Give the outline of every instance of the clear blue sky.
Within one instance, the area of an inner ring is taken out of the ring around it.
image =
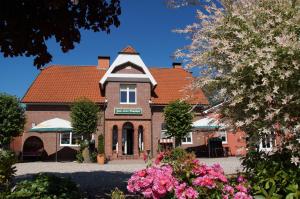
[[[111,56],[111,59],[114,59],[119,51],[128,44],[132,45],[141,55],[143,60],[147,66],[170,67],[173,61],[171,56],[176,49],[181,47],[190,42],[184,35],[179,35],[171,31],[176,28],[182,28],[195,21],[195,7],[186,7],[178,9],[170,9],[165,6],[165,0],[124,0],[122,3],[121,25],[117,28],[113,28],[110,34],[89,32],[82,31],[81,43],[77,44],[76,48],[66,53],[62,53],[58,44],[52,40],[48,42],[50,51],[53,56],[53,60],[49,65],[54,64],[77,65],[97,65],[97,55]],[[39,71],[33,65],[33,58],[20,57],[16,58],[5,58],[0,53],[0,92],[5,92],[22,98],[26,91],[39,73]]]

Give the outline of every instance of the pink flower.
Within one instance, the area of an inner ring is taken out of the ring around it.
[[[216,163],[217,164],[213,164],[212,167],[213,170],[218,173],[224,173],[223,169],[220,164]]]
[[[235,187],[238,191],[246,193],[248,192],[247,188],[241,184],[240,184]]]
[[[192,187],[188,187],[190,188],[187,188],[185,192],[187,197],[187,198],[194,199],[198,198],[198,194],[199,195],[197,191],[195,191]]]
[[[158,154],[156,160],[155,159],[155,164],[158,165],[160,163],[164,156],[164,153],[162,152]]]
[[[145,151],[143,154],[143,160],[146,162],[147,161],[148,157]]]
[[[225,185],[223,189],[223,190],[225,193],[229,193],[231,195],[235,194],[234,193],[234,188],[233,187],[229,185]]]
[[[175,190],[175,194],[178,199],[194,199],[198,198],[198,192],[191,187],[187,187],[185,182],[181,184],[176,186]]]
[[[157,199],[165,197],[165,195],[169,192],[173,192],[174,188],[178,183],[175,177],[173,177],[173,170],[171,166],[163,166],[159,167],[150,167],[146,169],[135,172],[128,181],[128,183],[127,188],[129,192],[135,193],[139,193],[145,196],[145,198],[157,198]]]
[[[223,182],[227,183],[228,181],[226,177],[224,176],[223,172],[218,171],[214,170],[209,170],[208,173],[208,175],[212,177],[213,179],[217,179]]]
[[[222,198],[225,199],[229,199],[229,196],[227,195],[222,195]]]
[[[147,173],[145,169],[138,171],[138,176],[141,177],[145,177]]]
[[[193,182],[193,185],[206,187],[210,189],[214,188],[216,185],[213,179],[210,177],[206,175],[206,176],[196,178]]]
[[[163,186],[160,184],[155,184],[153,187],[153,191],[157,193],[162,196],[164,196],[165,195],[167,191],[164,186]]]
[[[201,176],[206,175],[207,171],[207,169],[208,169],[206,165],[197,165],[192,171],[194,174],[199,176],[200,175]]]
[[[241,183],[242,182],[246,182],[246,179],[242,176],[241,175],[237,178],[237,182]]]
[[[238,192],[234,195],[234,199],[252,199],[252,196],[250,196],[247,194],[243,192]]]
[[[132,184],[128,184],[127,186],[127,190],[130,192],[134,192],[135,190]]]
[[[151,198],[152,196],[152,189],[150,188],[148,188],[142,192],[143,196],[146,198]]]

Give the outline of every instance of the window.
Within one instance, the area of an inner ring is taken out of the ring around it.
[[[228,143],[227,140],[227,132],[225,131],[221,131],[219,132],[220,136],[221,140],[222,138],[222,144],[227,144]]]
[[[161,138],[164,139],[162,138],[167,138],[166,131],[167,133],[166,127],[166,123],[162,123],[161,126]]]
[[[113,134],[112,137],[112,150],[118,152],[118,128],[115,124],[113,127],[112,134]]]
[[[266,135],[262,136],[259,148],[261,149],[259,150],[266,151],[271,151],[272,149],[275,144],[275,138],[274,134],[270,134],[272,135]]]
[[[133,85],[129,84],[131,85],[120,85],[120,103],[123,104],[136,104],[136,85]]]
[[[192,132],[188,133],[188,135],[182,139],[182,144],[193,144],[192,139]]]
[[[139,126],[138,131],[138,137],[139,147],[139,151],[143,151],[144,149],[144,145],[143,130],[143,126]]]
[[[82,138],[81,136],[73,134],[72,132],[65,132],[60,134],[60,146],[79,146],[80,143],[79,143]]]

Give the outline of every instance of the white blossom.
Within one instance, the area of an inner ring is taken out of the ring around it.
[[[227,102],[222,109],[224,114],[224,120],[228,119],[236,127],[243,129],[253,129],[248,134],[259,132],[263,134],[271,133],[274,129],[274,125],[278,124],[283,131],[289,132],[295,123],[300,123],[300,116],[299,112],[300,104],[300,82],[299,78],[300,62],[299,52],[300,46],[300,37],[299,33],[300,25],[300,7],[292,7],[289,0],[270,0],[266,1],[256,0],[237,0],[227,2],[231,4],[227,7],[211,5],[197,11],[197,22],[188,26],[183,30],[177,32],[185,34],[192,40],[190,44],[175,52],[176,58],[185,58],[188,68],[199,67],[200,75],[198,86],[210,86],[222,88],[215,96],[225,98]],[[241,111],[245,112],[242,114],[236,114]]]
[[[299,158],[299,157],[292,156],[291,161],[291,163],[296,164],[294,165],[298,166],[300,161]]]

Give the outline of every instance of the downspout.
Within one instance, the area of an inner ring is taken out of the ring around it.
[[[105,143],[105,133],[106,135],[105,130],[105,115],[107,103],[107,99],[105,99],[104,106],[103,105],[104,110],[103,117],[103,128],[104,142],[104,154],[106,157],[105,146],[106,148]]]
[[[151,109],[151,157],[153,157],[153,111],[151,106],[150,105]]]

